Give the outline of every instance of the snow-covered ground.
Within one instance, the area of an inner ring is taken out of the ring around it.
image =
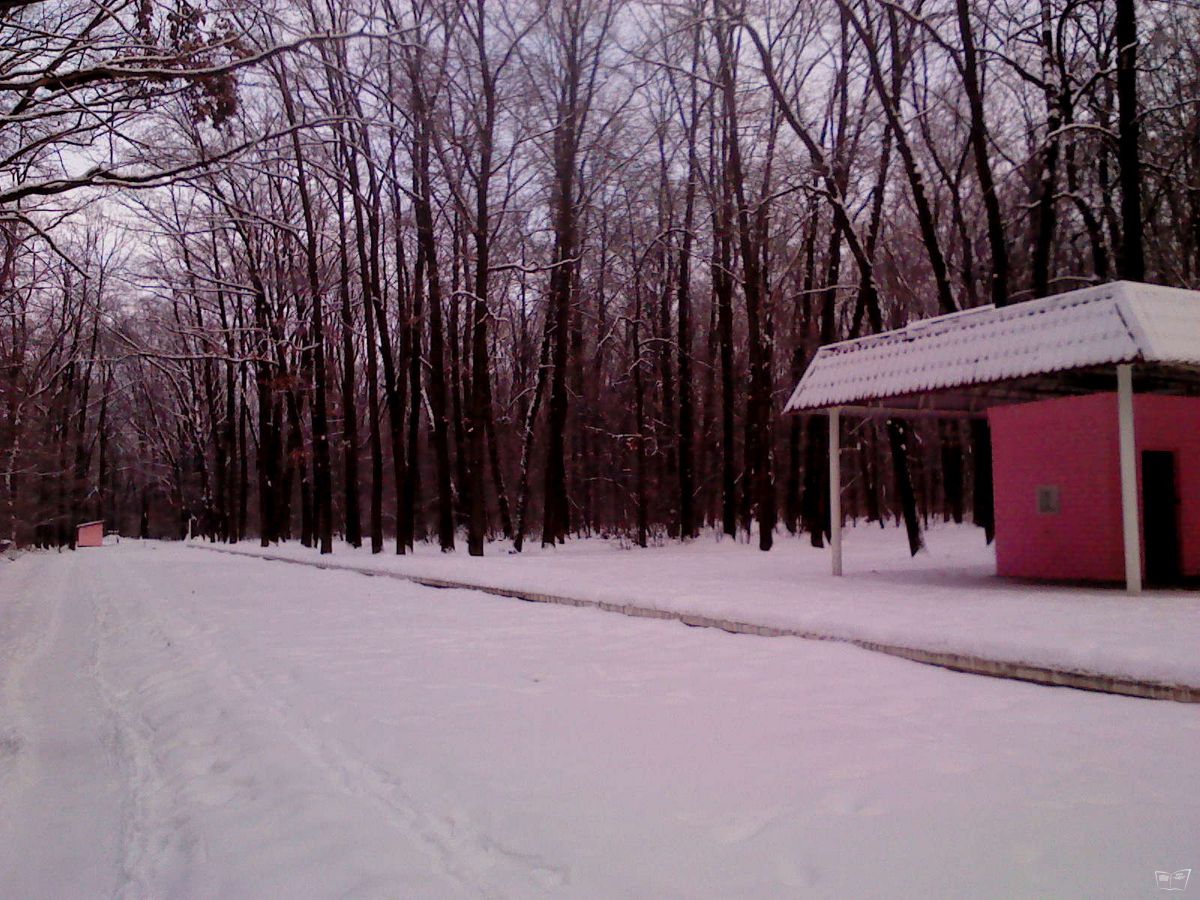
[[[1200,590],[1149,591],[1135,599],[1120,589],[1036,584],[996,578],[994,554],[974,527],[939,527],[929,531],[928,551],[910,559],[904,535],[894,528],[858,527],[845,532],[845,577],[830,576],[828,551],[815,549],[805,540],[780,538],[771,552],[765,554],[746,544],[707,536],[685,546],[675,543],[643,550],[604,540],[578,540],[544,551],[533,541],[522,554],[509,554],[503,545],[491,545],[483,558],[439,553],[435,545],[419,544],[415,556],[377,555],[342,544],[320,562],[570,596],[580,599],[622,603],[925,650],[940,651],[1145,681],[1200,686]],[[244,541],[236,550],[316,562],[318,554],[293,542],[266,548]]]
[[[1200,865],[1200,711],[1188,705],[1107,696],[952,673],[832,643],[748,637],[593,611],[502,600],[484,595],[137,542],[72,554],[33,554],[0,566],[0,896],[7,898],[459,897],[1133,897],[1157,895],[1153,872]],[[612,553],[609,580],[627,587],[635,554]],[[579,583],[595,591],[597,565],[581,553]],[[544,559],[551,578],[563,579],[570,566]],[[772,563],[764,583],[783,578],[783,563]],[[880,594],[888,575],[862,581]]]

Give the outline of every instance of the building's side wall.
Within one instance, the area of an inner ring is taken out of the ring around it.
[[[78,529],[76,546],[81,547],[98,547],[103,545],[103,523],[97,523],[85,526]]]
[[[1100,394],[995,408],[989,413],[993,439],[997,572],[1006,576],[1079,580],[1120,581],[1124,578],[1119,476],[1116,394]],[[1185,575],[1200,576],[1200,399],[1139,394],[1135,399],[1135,426],[1139,463],[1141,450],[1170,450],[1176,453],[1178,485],[1181,498],[1182,567]],[[1038,486],[1058,487],[1059,512],[1038,512]]]
[[[1115,395],[1094,395],[995,408],[989,412],[993,445],[997,571],[1004,576],[1118,581],[1123,575]],[[1052,515],[1037,512],[1038,486],[1057,486],[1060,512]]]

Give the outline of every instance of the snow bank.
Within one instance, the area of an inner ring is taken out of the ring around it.
[[[341,544],[330,558],[294,543],[262,548],[244,541],[237,551],[571,597],[596,602],[631,604],[654,609],[810,632],[835,638],[894,645],[1140,681],[1200,686],[1200,593],[1186,590],[1148,591],[1136,599],[1117,589],[1024,583],[995,577],[994,555],[976,528],[939,527],[928,532],[929,550],[910,559],[903,535],[892,528],[858,527],[845,531],[846,576],[829,576],[827,553],[801,540],[783,539],[767,554],[739,542],[707,536],[689,544],[640,549],[605,539],[575,540],[555,549],[529,546],[523,554],[508,553],[505,544],[491,544],[485,558],[443,553],[423,543],[412,556],[373,555]]]

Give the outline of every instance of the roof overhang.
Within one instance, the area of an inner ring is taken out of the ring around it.
[[[1200,394],[1200,293],[1123,281],[997,309],[990,306],[917,322],[900,329],[821,347],[785,407],[785,413],[817,412],[834,408],[849,414],[946,418],[983,416],[990,406],[1116,390],[1116,365],[1133,364],[1137,392]]]
[[[1117,389],[1116,365],[1109,365],[1032,377],[934,390],[921,393],[866,399],[857,402],[836,404],[805,410],[787,410],[792,414],[824,412],[835,408],[848,415],[874,417],[937,418],[985,418],[990,407],[1096,393],[1114,393]],[[1173,367],[1136,363],[1132,366],[1135,392],[1191,396],[1200,395],[1200,367]]]

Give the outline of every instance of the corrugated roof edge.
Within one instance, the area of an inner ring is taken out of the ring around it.
[[[1032,315],[1049,310],[1117,299],[1131,283],[1118,281],[1062,293],[1045,298],[1024,301],[1000,308],[990,304],[913,321],[899,328],[829,344],[818,349],[818,353],[836,353],[903,339],[907,336],[938,330],[940,326],[970,327],[969,319],[980,318],[1003,318]],[[1165,290],[1193,293],[1179,289],[1161,288]],[[1160,287],[1148,285],[1136,285],[1136,287]]]
[[[1200,357],[1200,346],[1195,357],[1176,359],[1159,344],[1144,320],[1150,312],[1146,307],[1148,303],[1155,303],[1167,300],[1181,301],[1186,299],[1200,304],[1200,291],[1134,282],[1123,281],[1113,283],[1120,286],[1120,295],[1117,300],[1116,306],[1133,339],[1144,352],[1154,350],[1155,362],[1195,364]]]
[[[818,349],[804,375],[795,387],[784,408],[785,413],[802,410],[806,408],[819,409],[825,406],[800,407],[799,399],[809,375],[820,360],[886,344],[903,342],[929,336],[972,327],[971,319],[979,319],[979,325],[1066,308],[1100,302],[1111,302],[1138,351],[1138,356],[1128,360],[1140,359],[1151,341],[1142,319],[1149,311],[1145,309],[1146,303],[1167,299],[1200,299],[1200,292],[1187,289],[1125,281],[1115,281],[1066,292],[1049,297],[1021,302],[999,309],[992,304],[919,320],[897,329],[830,344]]]

